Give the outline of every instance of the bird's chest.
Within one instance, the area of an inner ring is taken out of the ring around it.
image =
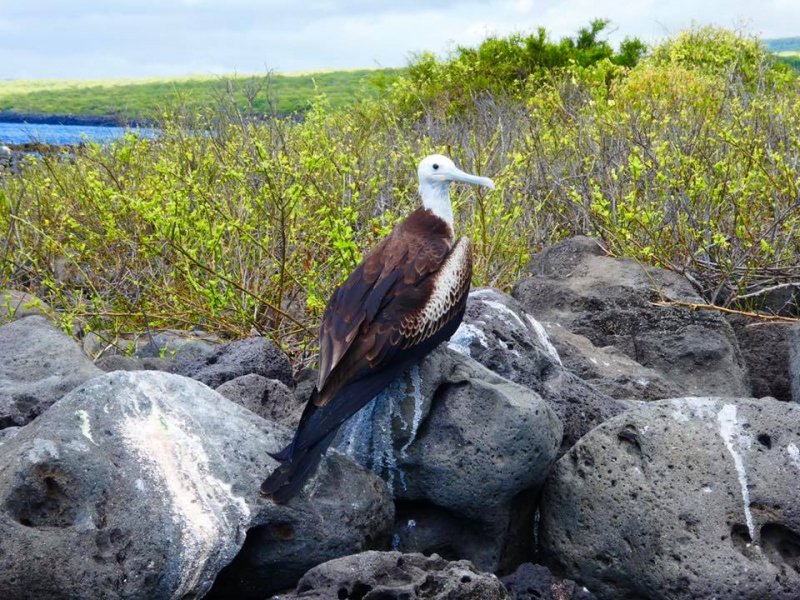
[[[471,258],[469,242],[465,241],[457,245],[442,267],[431,279],[430,292],[427,299],[416,316],[415,329],[424,331],[429,334],[434,332],[442,325],[446,318],[468,292],[471,278]]]

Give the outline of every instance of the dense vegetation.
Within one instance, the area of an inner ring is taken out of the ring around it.
[[[641,53],[609,52],[597,34],[588,48],[574,40],[574,51],[598,51],[593,58],[507,70],[505,48],[524,53],[542,37],[493,39],[475,50],[459,49],[449,58],[418,57],[404,77],[385,84],[381,96],[337,111],[323,94],[302,122],[278,117],[258,121],[243,119],[236,108],[222,99],[215,110],[198,111],[176,106],[162,118],[163,135],[156,139],[127,138],[109,147],[90,146],[69,160],[30,158],[21,177],[5,178],[0,189],[0,278],[31,289],[53,306],[65,327],[116,333],[163,327],[200,327],[239,337],[258,330],[277,339],[299,362],[313,356],[314,330],[328,295],[370,247],[417,204],[415,170],[418,159],[436,150],[450,155],[465,169],[495,178],[497,190],[454,188],[458,233],[472,237],[476,251],[475,284],[509,288],[522,273],[533,252],[577,232],[602,236],[615,254],[684,273],[711,304],[734,306],[755,290],[797,275],[800,249],[800,97],[797,77],[774,64],[758,41],[725,30],[697,29],[681,33],[641,58]],[[564,43],[543,41],[548,52]]]
[[[141,80],[130,79],[85,81],[80,80],[0,81],[0,110],[26,114],[94,116],[113,116],[124,122],[147,120],[157,116],[158,111],[168,104],[178,101],[190,109],[215,105],[223,95],[245,111],[290,113],[305,110],[315,94],[324,93],[333,108],[351,104],[356,97],[365,94],[375,94],[376,88],[372,81],[392,81],[402,70],[395,69],[324,72],[288,75],[242,76],[235,77],[196,76],[173,79],[162,78]]]
[[[597,18],[588,27],[580,29],[575,38],[564,38],[556,43],[550,41],[543,27],[531,35],[515,34],[505,38],[489,37],[476,48],[458,47],[446,61],[439,60],[431,53],[422,53],[413,60],[405,77],[401,78],[395,91],[403,91],[407,106],[422,105],[429,109],[432,104],[437,104],[452,112],[472,105],[475,94],[488,91],[494,94],[517,96],[524,94],[526,85],[539,85],[556,71],[571,69],[579,71],[603,63],[613,66],[633,67],[645,53],[647,45],[635,38],[625,38],[617,52],[602,38],[610,22]],[[609,74],[622,71],[604,68],[601,72]]]
[[[785,64],[795,71],[800,73],[800,51],[783,51],[776,54],[778,61]]]

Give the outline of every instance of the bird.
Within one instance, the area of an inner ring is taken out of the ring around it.
[[[472,247],[468,237],[455,238],[450,186],[455,181],[494,189],[494,183],[490,178],[473,175],[458,169],[450,158],[435,153],[426,157],[418,165],[417,173],[422,204],[375,246],[342,284],[335,289],[325,308],[319,330],[319,369],[317,382],[306,404],[292,441],[280,451],[269,455],[280,463],[261,485],[261,494],[277,504],[285,503],[301,490],[304,484],[315,471],[341,425],[367,404],[389,384],[456,332],[463,318],[472,277]]]

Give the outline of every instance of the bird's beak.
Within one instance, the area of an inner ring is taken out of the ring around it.
[[[476,176],[462,171],[456,167],[452,167],[443,173],[446,180],[455,181],[483,186],[493,190],[495,189],[495,185],[492,179],[485,177]]]

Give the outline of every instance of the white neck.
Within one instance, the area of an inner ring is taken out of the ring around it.
[[[439,182],[426,181],[420,184],[419,191],[424,207],[453,227],[453,222],[454,216],[449,191],[449,181]]]

